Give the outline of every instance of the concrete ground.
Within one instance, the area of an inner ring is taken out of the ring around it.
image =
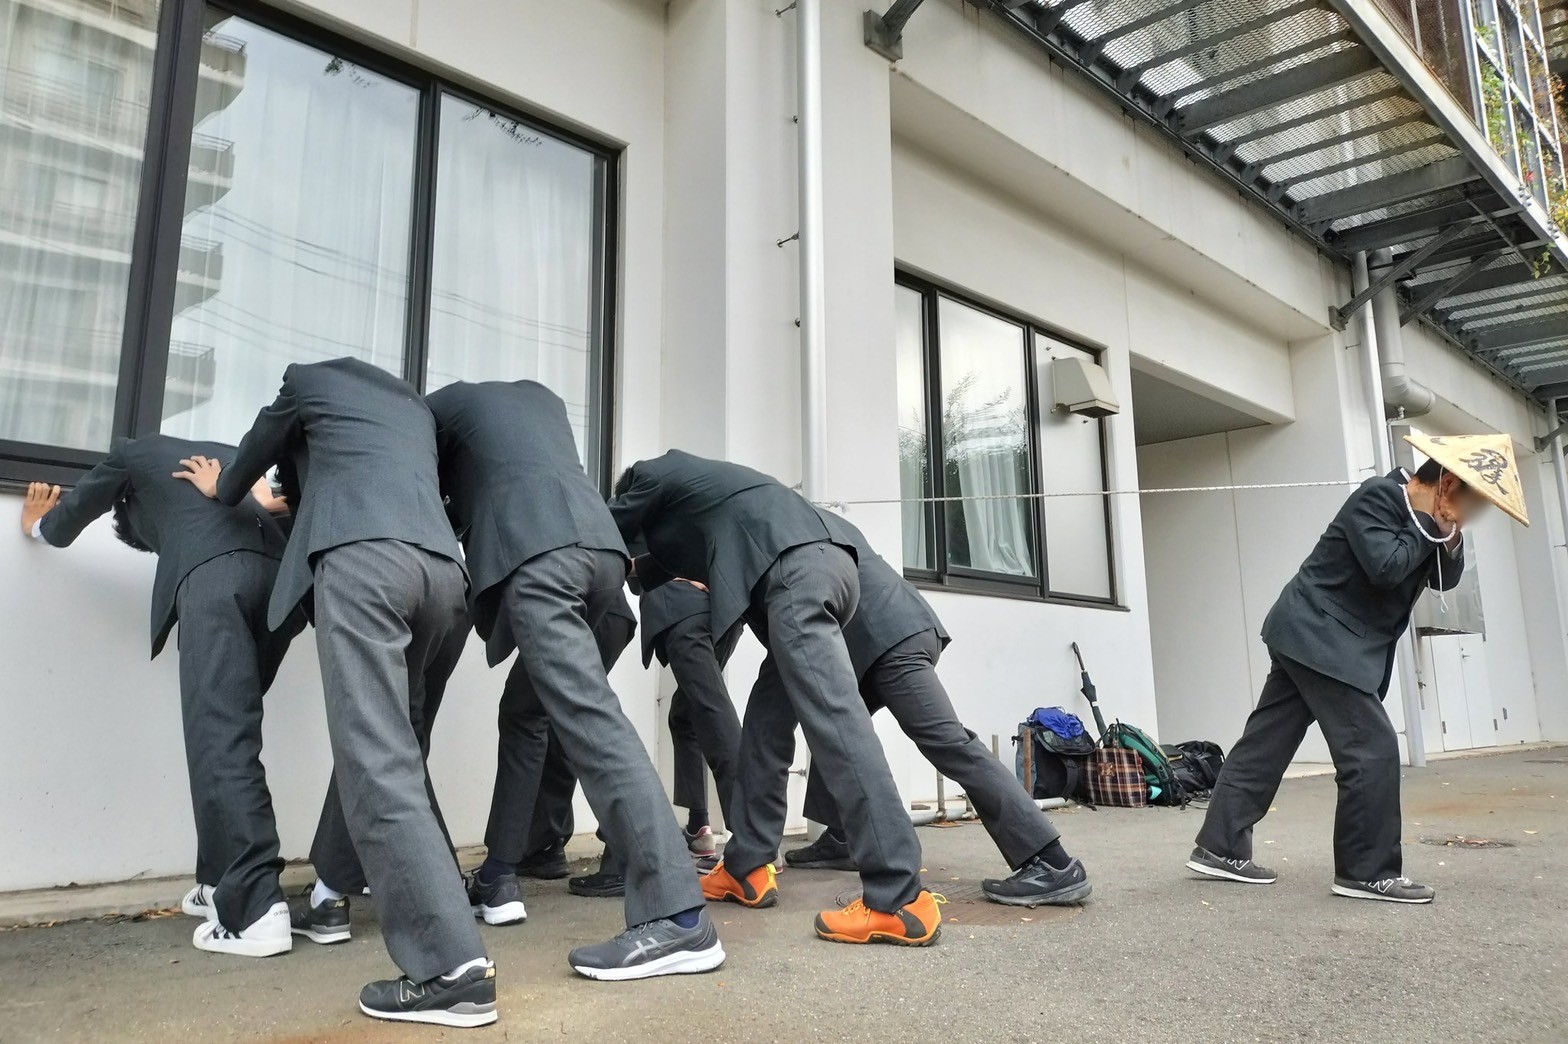
[[[782,904],[767,912],[713,906],[730,959],[716,974],[622,984],[577,979],[564,964],[569,947],[604,937],[621,927],[618,902],[568,897],[563,882],[530,885],[527,925],[484,930],[499,970],[501,1021],[485,1031],[410,1029],[362,1018],[354,1002],[363,981],[392,974],[368,901],[356,905],[354,942],[329,948],[303,942],[288,956],[257,961],[203,954],[188,945],[194,922],[177,915],[0,931],[0,1042],[106,1042],[502,1040],[629,1041],[1024,1041],[1559,1042],[1568,1040],[1568,900],[1561,888],[1568,849],[1568,747],[1443,762],[1405,774],[1406,873],[1439,889],[1436,905],[1409,908],[1329,896],[1334,783],[1327,776],[1287,780],[1258,834],[1258,858],[1281,871],[1277,886],[1258,887],[1194,880],[1182,867],[1202,811],[1078,809],[1056,814],[1067,844],[1089,866],[1096,893],[1083,908],[1016,910],[974,901],[979,879],[1002,869],[983,829],[972,824],[920,830],[930,886],[949,895],[942,940],[927,950],[820,943],[809,934],[814,910],[855,893],[851,875],[796,870],[781,874]],[[1478,848],[1422,843],[1460,837],[1507,846]]]

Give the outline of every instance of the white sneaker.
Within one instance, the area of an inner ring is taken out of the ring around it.
[[[208,885],[198,884],[186,894],[181,903],[181,911],[190,916],[214,922],[217,918],[217,914],[213,900],[214,887]]]
[[[209,921],[198,927],[193,936],[193,944],[197,949],[248,957],[265,957],[288,952],[292,949],[289,908],[286,903],[280,901],[249,926],[237,934],[229,931],[216,920]]]

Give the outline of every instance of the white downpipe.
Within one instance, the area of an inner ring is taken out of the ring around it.
[[[1564,528],[1565,544],[1568,544],[1568,467],[1565,467],[1565,458],[1562,439],[1560,435],[1552,439],[1552,451],[1559,504]],[[1550,402],[1550,413],[1549,424],[1551,429],[1556,429],[1562,422],[1559,418],[1559,410],[1561,399],[1554,397]]]
[[[820,0],[799,0],[795,7],[797,32],[798,150],[801,362],[802,426],[802,494],[809,500],[822,501],[825,497],[826,412],[825,277],[823,178],[821,22]]]

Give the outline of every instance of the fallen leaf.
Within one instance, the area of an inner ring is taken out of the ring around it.
[[[1025,922],[1032,922],[1033,918],[1025,916],[1020,919]]]
[[[1206,901],[1202,901],[1202,905],[1206,906],[1206,907],[1211,905],[1208,901],[1204,900]]]
[[[1523,832],[1528,835],[1536,835],[1539,831],[1531,830],[1524,830]]]
[[[1272,845],[1276,842],[1273,840],[1266,840],[1265,839],[1264,844]]]

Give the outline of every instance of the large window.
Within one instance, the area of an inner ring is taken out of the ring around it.
[[[614,154],[248,0],[118,0],[114,3],[0,0],[0,443],[0,480],[71,480],[106,450],[112,437],[157,432],[234,442],[274,394],[286,365],[347,355],[366,359],[429,391],[456,380],[538,379],[564,397],[590,474],[607,472],[606,391],[613,269]]]
[[[1056,359],[1075,357],[1098,363],[1096,353],[1051,335],[1026,320],[1008,316],[919,279],[901,275],[895,290],[900,426],[900,455],[905,571],[910,577],[957,588],[1105,603],[1115,600],[1108,505],[1104,422],[1052,409],[1051,364]]]

